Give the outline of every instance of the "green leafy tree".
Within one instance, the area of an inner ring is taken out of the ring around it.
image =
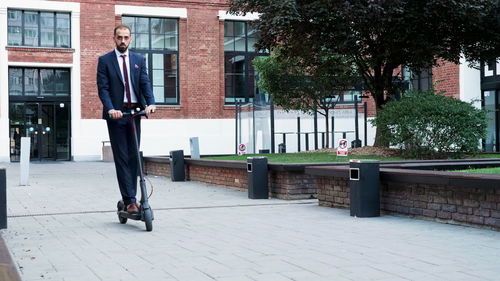
[[[348,59],[348,65],[354,64],[366,88],[371,94],[378,110],[398,92],[401,83],[393,83],[402,65],[416,70],[429,68],[438,65],[438,58],[458,63],[462,55],[471,62],[482,60],[487,61],[500,56],[500,24],[499,15],[500,5],[498,0],[421,0],[417,1],[401,0],[273,0],[228,0],[233,13],[259,12],[261,17],[255,23],[255,27],[260,31],[259,48],[272,50],[280,45],[280,58],[293,58],[301,62],[303,66],[313,66],[316,62],[318,52],[342,56]],[[377,128],[375,145],[383,145],[380,141],[380,128]]]
[[[268,57],[262,57],[254,59],[253,63],[259,75],[258,86],[271,95],[274,104],[280,106],[286,111],[293,110],[299,110],[306,113],[312,113],[316,112],[325,117],[326,137],[326,143],[327,147],[329,143],[329,110],[334,108],[343,93],[347,90],[352,89],[357,79],[357,77],[353,67],[348,65],[342,57],[336,56],[317,56],[317,60],[315,65],[311,67],[307,66],[302,66],[301,62],[293,58],[278,60],[279,50],[277,49],[275,53]]]
[[[458,157],[466,153],[474,153],[479,152],[479,140],[486,136],[487,124],[486,110],[476,109],[472,104],[431,92],[410,91],[404,94],[400,101],[393,101],[384,105],[372,123],[385,130],[382,135],[382,139],[389,144],[400,148],[403,156],[421,158],[442,158],[453,154]]]

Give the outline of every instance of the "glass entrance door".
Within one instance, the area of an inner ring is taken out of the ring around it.
[[[70,133],[69,123],[70,125],[69,103],[65,102],[44,102],[34,103],[28,102],[24,103],[10,102],[10,127],[11,149],[11,161],[19,161],[20,155],[20,143],[21,137],[30,137],[31,145],[30,160],[70,160],[70,148],[69,144],[70,138]]]

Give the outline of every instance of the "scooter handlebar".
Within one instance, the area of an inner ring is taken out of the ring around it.
[[[127,117],[132,116],[132,117],[139,116],[144,116],[148,117],[147,116],[144,110],[139,110],[141,111],[136,110],[132,110],[129,112],[122,112],[123,116],[123,117]]]
[[[132,110],[129,112],[122,112],[122,118],[126,117],[130,117],[145,116],[146,118],[148,117],[145,111],[143,110]],[[150,112],[153,113],[154,113],[154,111]]]

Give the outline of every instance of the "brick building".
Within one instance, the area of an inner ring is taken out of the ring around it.
[[[101,118],[101,104],[97,96],[96,77],[97,57],[114,49],[112,34],[115,25],[122,22],[131,25],[133,42],[130,48],[146,57],[158,107],[155,117],[143,122],[142,149],[146,155],[166,155],[172,149],[189,149],[189,137],[199,137],[201,154],[216,154],[233,153],[235,148],[235,134],[234,107],[235,101],[250,101],[256,92],[255,82],[251,59],[264,54],[252,50],[257,35],[247,23],[255,19],[256,15],[236,16],[227,14],[228,7],[225,0],[161,0],[146,1],[88,0],[49,1],[27,0],[0,0],[0,161],[18,161],[20,137],[31,136],[31,159],[86,160],[97,160],[101,158],[102,142],[108,140],[105,122]],[[469,100],[481,97],[480,71],[468,68],[466,64],[456,65],[447,63],[442,67],[434,70],[424,83],[431,83],[460,99]],[[351,125],[340,122],[337,126],[347,130]],[[417,79],[414,83],[423,82]]]

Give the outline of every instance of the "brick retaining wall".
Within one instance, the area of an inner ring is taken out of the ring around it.
[[[455,224],[483,226],[494,229],[500,230],[500,189],[492,187],[461,187],[446,185],[392,182],[382,182],[380,187],[381,211],[386,214],[397,214]],[[318,188],[319,205],[340,208],[349,208],[349,182],[347,178],[317,176],[316,181]]]
[[[202,165],[196,165],[197,160],[186,160],[186,179],[189,180],[228,187],[240,191],[247,191],[248,187],[248,178],[245,164],[233,167],[222,167]],[[314,176],[304,174],[304,172],[290,172],[275,170],[271,170],[268,174],[269,192],[271,197],[282,199],[305,199],[316,198],[317,188],[315,183]],[[147,174],[170,177],[170,164],[166,158],[161,161],[156,161],[146,158],[145,165]]]
[[[482,226],[494,229],[500,230],[500,175],[469,175],[465,173],[455,173],[432,171],[393,169],[381,169],[381,181],[380,192],[382,213],[389,214],[397,214],[455,224]],[[349,184],[347,166],[324,166],[308,167],[291,164],[270,164],[268,176],[270,196],[282,199],[296,199],[319,198],[319,205],[338,208],[349,208]],[[211,184],[224,186],[241,191],[247,191],[247,178],[246,163],[239,161],[226,161],[192,160],[186,159],[186,179]],[[146,171],[150,174],[170,177],[170,165],[167,158],[162,160],[146,159]]]

